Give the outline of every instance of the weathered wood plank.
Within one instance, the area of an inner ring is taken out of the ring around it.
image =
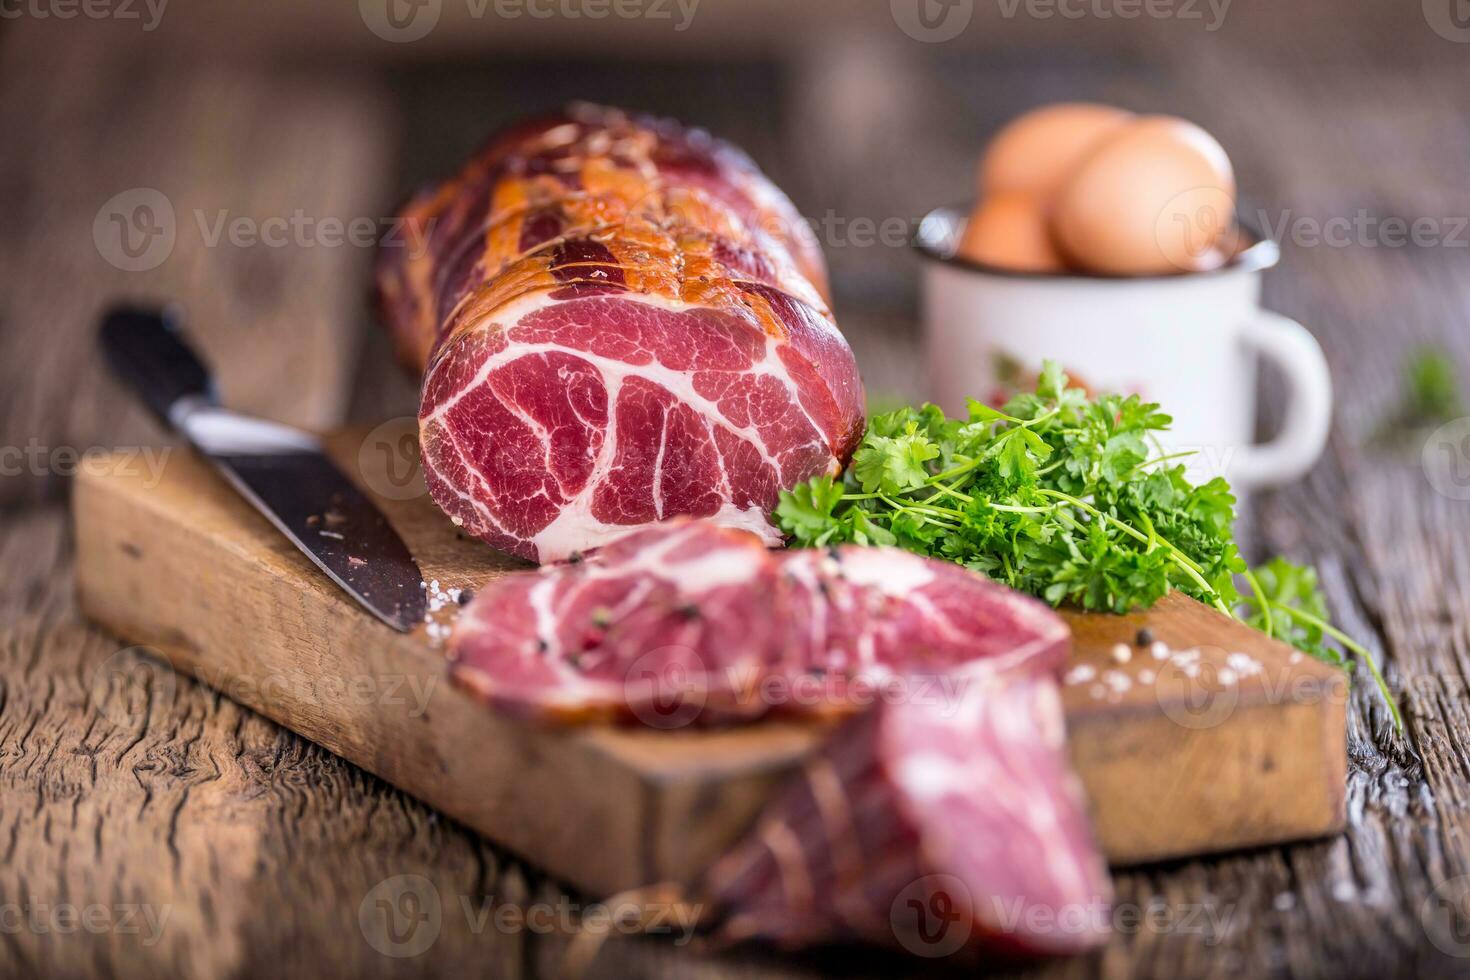
[[[62,508],[50,508],[9,524],[0,536],[0,561],[27,572],[6,580],[0,607],[0,853],[0,896],[10,915],[0,938],[10,968],[32,975],[249,976],[291,965],[288,975],[310,975],[314,955],[329,942],[334,970],[373,976],[393,963],[368,946],[357,920],[362,901],[380,881],[399,875],[421,875],[443,896],[446,908],[435,968],[513,975],[524,952],[517,936],[487,930],[473,937],[473,920],[457,913],[460,895],[475,909],[485,894],[503,895],[518,875],[479,839],[339,759],[155,661],[119,649],[119,642],[79,622],[66,582],[70,575],[70,547]]]

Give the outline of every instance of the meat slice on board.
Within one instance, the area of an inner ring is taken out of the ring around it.
[[[773,553],[754,534],[681,518],[626,536],[582,562],[509,576],[481,591],[461,617],[450,644],[454,680],[502,710],[543,721],[619,720],[666,728],[749,720],[768,713],[848,719],[739,842],[695,887],[717,910],[710,922],[723,940],[764,939],[791,947],[856,940],[895,945],[929,957],[973,952],[1064,953],[1089,948],[1104,935],[1110,882],[1092,841],[1078,787],[1068,768],[1057,676],[1069,650],[1070,632],[1051,609],[961,567],[894,549],[856,547]]]
[[[727,721],[757,713],[758,702],[747,687],[769,669],[775,645],[772,600],[777,579],[771,556],[759,538],[746,532],[688,520],[636,532],[610,545],[585,562],[507,576],[479,592],[460,617],[450,641],[453,680],[500,710],[543,722],[624,721],[660,728],[680,727],[695,721]]]
[[[507,577],[482,590],[461,616],[450,643],[455,681],[505,711],[549,721],[622,720],[662,727],[747,720],[770,713],[792,716],[843,716],[881,700],[941,699],[953,688],[952,672],[976,660],[1057,668],[1069,645],[1069,632],[1050,608],[958,566],[895,549],[850,546],[822,551],[767,551],[758,536],[705,521],[679,519],[626,536],[582,562]]]
[[[892,946],[926,957],[1067,954],[1089,949],[1107,938],[1112,885],[1092,837],[1079,785],[1068,768],[1058,683],[1050,672],[1024,668],[998,669],[983,660],[957,675],[957,695],[947,703],[886,702],[847,723],[765,811],[747,837],[708,871],[700,892],[713,898],[718,936],[728,940],[759,939],[790,947],[856,941]]]
[[[426,480],[434,500],[463,528],[501,549],[540,562],[559,561],[606,544],[632,529],[680,515],[707,517],[779,541],[768,516],[782,489],[819,473],[837,473],[852,453],[863,427],[863,393],[855,362],[827,307],[825,273],[814,238],[796,210],[743,153],[703,132],[600,107],[578,106],[561,115],[522,125],[497,138],[455,178],[416,197],[403,209],[404,233],[379,252],[379,298],[401,360],[424,375],[419,430]]]

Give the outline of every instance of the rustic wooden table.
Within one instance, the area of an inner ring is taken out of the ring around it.
[[[839,311],[874,393],[920,395],[913,313],[915,264],[900,246],[859,243],[851,218],[910,220],[931,205],[966,196],[970,162],[986,129],[1010,113],[1047,98],[1092,97],[1189,115],[1211,127],[1234,154],[1250,212],[1287,237],[1284,266],[1268,279],[1268,304],[1309,324],[1326,348],[1339,394],[1330,451],[1306,480],[1256,497],[1243,530],[1255,556],[1282,552],[1320,567],[1337,620],[1381,658],[1408,722],[1398,735],[1361,673],[1350,710],[1349,831],[1335,839],[1118,874],[1117,937],[1098,955],[1033,969],[1043,975],[1464,975],[1470,935],[1452,913],[1470,911],[1470,507],[1464,483],[1430,481],[1420,463],[1421,436],[1375,445],[1372,432],[1396,399],[1400,358],[1417,343],[1440,343],[1470,369],[1469,101],[1470,48],[1412,2],[1357,12],[1327,1],[1288,6],[1241,0],[1217,33],[1186,23],[1097,24],[995,25],[1015,42],[965,49],[858,32],[798,60],[748,53],[694,67],[677,59],[631,61],[424,59],[383,70],[341,49],[326,57],[238,55],[217,30],[209,47],[138,40],[27,15],[0,36],[0,447],[0,947],[0,972],[11,975],[540,975],[557,967],[566,937],[505,922],[496,909],[575,902],[552,881],[387,785],[191,680],[139,667],[119,689],[108,668],[138,663],[75,612],[66,503],[68,476],[88,447],[156,445],[158,434],[103,376],[89,339],[98,307],[118,295],[182,299],[233,404],[307,425],[382,418],[412,410],[413,386],[393,373],[362,302],[370,249],[329,244],[323,231],[290,231],[280,247],[214,233],[220,218],[381,217],[408,181],[442,169],[535,91],[537,107],[577,93],[641,103],[707,123],[745,143],[811,215],[828,214]],[[609,975],[793,976],[921,972],[928,964],[853,953],[793,958],[757,951],[711,954],[621,938],[605,945],[596,966]],[[360,926],[382,880],[419,874],[438,898],[433,942],[377,951]],[[1423,220],[1418,240],[1403,245],[1387,219]],[[1281,414],[1277,387],[1266,385],[1265,426]],[[1343,236],[1315,242],[1313,230],[1334,218]],[[131,219],[126,247],[109,215]]]

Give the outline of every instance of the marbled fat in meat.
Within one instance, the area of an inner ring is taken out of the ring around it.
[[[377,279],[381,307],[402,362],[423,373],[420,434],[426,481],[434,500],[464,529],[499,548],[539,562],[558,561],[604,545],[638,527],[676,516],[705,517],[754,532],[770,544],[780,539],[769,518],[781,490],[814,475],[841,471],[863,429],[863,393],[855,362],[827,307],[825,269],[811,231],[791,204],[742,153],[701,131],[600,107],[577,106],[560,115],[522,125],[495,139],[453,179],[415,196],[403,210],[403,233],[380,251]]]

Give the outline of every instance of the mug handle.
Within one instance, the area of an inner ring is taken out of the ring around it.
[[[1298,322],[1286,316],[1264,310],[1244,327],[1243,340],[1285,373],[1291,391],[1282,429],[1274,439],[1262,444],[1247,446],[1231,468],[1234,480],[1245,485],[1260,485],[1285,482],[1301,476],[1316,462],[1325,447],[1330,430],[1332,399],[1331,379],[1324,353],[1312,334]]]

